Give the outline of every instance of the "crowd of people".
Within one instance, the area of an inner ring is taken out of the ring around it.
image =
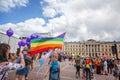
[[[87,80],[90,80],[94,78],[94,74],[103,75],[109,76],[108,75],[108,74],[112,74],[114,76],[114,80],[120,80],[120,60],[118,59],[113,58],[99,57],[90,57],[88,56],[82,57],[79,55],[75,56],[77,57],[71,56],[68,57],[68,58],[70,62],[70,66],[72,63],[76,69],[76,78],[81,78],[79,77],[84,78]],[[80,74],[81,73],[83,74]]]
[[[109,76],[107,75],[109,74],[113,74],[114,78],[114,80],[120,80],[120,62],[119,60],[114,58],[98,57],[88,57],[90,56],[81,57],[80,55],[74,56],[59,55],[56,51],[55,53],[50,56],[50,60],[48,64],[48,68],[45,75],[44,76],[45,79],[47,75],[49,72],[49,80],[60,80],[60,63],[62,60],[63,58],[64,62],[66,58],[67,59],[71,62],[73,62],[70,64],[76,68],[76,78],[83,78],[87,80],[90,80],[94,78],[94,74],[103,75]],[[28,47],[24,47],[22,51],[18,48],[15,55],[14,56],[13,60],[9,59],[10,51],[10,47],[9,45],[5,43],[1,43],[0,46],[0,80],[6,80],[8,75],[10,74],[6,73],[10,70],[16,70],[15,80],[19,80],[21,76],[22,80],[28,80],[28,77],[29,71],[33,69],[33,65],[34,55],[30,55],[32,56],[32,59],[30,60],[27,59],[26,56],[30,52]],[[40,52],[39,56],[39,60],[40,59],[42,55]]]

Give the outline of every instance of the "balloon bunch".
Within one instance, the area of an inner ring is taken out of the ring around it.
[[[22,39],[22,40],[18,42],[18,46],[20,47],[24,47],[26,44],[28,48],[29,46],[30,48],[30,42],[32,39],[41,38],[41,35],[38,33],[36,33],[31,35],[25,39]],[[10,38],[14,33],[12,29],[10,28],[6,31],[6,34],[9,38],[8,43],[9,45]]]
[[[29,48],[30,46],[30,41],[33,39],[40,38],[42,36],[40,34],[36,33],[37,34],[33,34],[28,37],[27,38],[22,40],[18,42],[18,46],[20,47],[24,47],[26,44]]]
[[[36,34],[33,34],[26,38],[27,39],[22,39],[22,40],[18,42],[18,46],[20,47],[24,47],[26,44],[29,48],[30,46],[30,42],[32,39],[41,38],[41,35],[38,33],[34,33]],[[9,38],[10,40],[10,38],[13,34],[14,33],[12,29],[10,27],[6,32],[6,33]],[[8,42],[9,44],[9,41]]]

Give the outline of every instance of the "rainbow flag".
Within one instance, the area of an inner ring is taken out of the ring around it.
[[[61,50],[63,42],[64,38],[64,37],[66,33],[64,33],[56,37],[51,37],[43,38],[39,38],[31,40],[30,44],[30,48],[31,54],[37,54],[37,53],[46,51],[52,49],[50,50],[54,50],[56,48],[60,48]]]
[[[32,56],[32,55],[28,53],[27,55],[26,53],[25,60],[30,61],[31,61],[33,57]]]

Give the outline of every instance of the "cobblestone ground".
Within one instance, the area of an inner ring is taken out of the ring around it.
[[[66,61],[61,62],[61,70],[60,77],[61,75],[61,80],[86,80],[82,78],[76,79],[75,72],[75,67],[72,65],[70,65],[70,62],[66,60]],[[36,62],[34,62],[34,68],[31,72],[30,70],[29,77],[28,75],[29,80],[48,80],[48,77],[46,78],[43,77],[46,72],[48,64],[45,64],[44,67],[40,69],[41,68],[39,68],[39,64],[36,60]],[[114,80],[113,76],[110,74],[108,76],[104,75],[100,75],[94,74],[94,79],[92,80]],[[15,75],[15,71],[10,71],[8,77],[8,79],[6,80],[14,80]],[[39,69],[41,70],[39,72]],[[37,74],[38,72],[38,76]]]

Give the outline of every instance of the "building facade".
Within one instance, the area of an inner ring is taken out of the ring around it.
[[[6,43],[10,45],[11,47],[11,53],[15,53],[18,47],[18,42],[21,40],[18,38],[13,36],[9,38],[5,33],[0,32],[0,43]]]
[[[106,54],[108,54],[108,56],[115,57],[117,56],[112,54],[114,54],[112,49],[112,45],[113,47],[116,43],[116,48],[118,55],[119,58],[120,56],[120,42],[106,42],[102,41],[104,42],[100,41],[96,41],[92,39],[91,39],[89,40],[88,40],[84,42],[64,42],[63,49],[62,49],[64,53],[69,54],[75,54],[73,53],[85,56],[87,56],[87,55],[91,57],[100,56],[101,57],[105,55]]]

